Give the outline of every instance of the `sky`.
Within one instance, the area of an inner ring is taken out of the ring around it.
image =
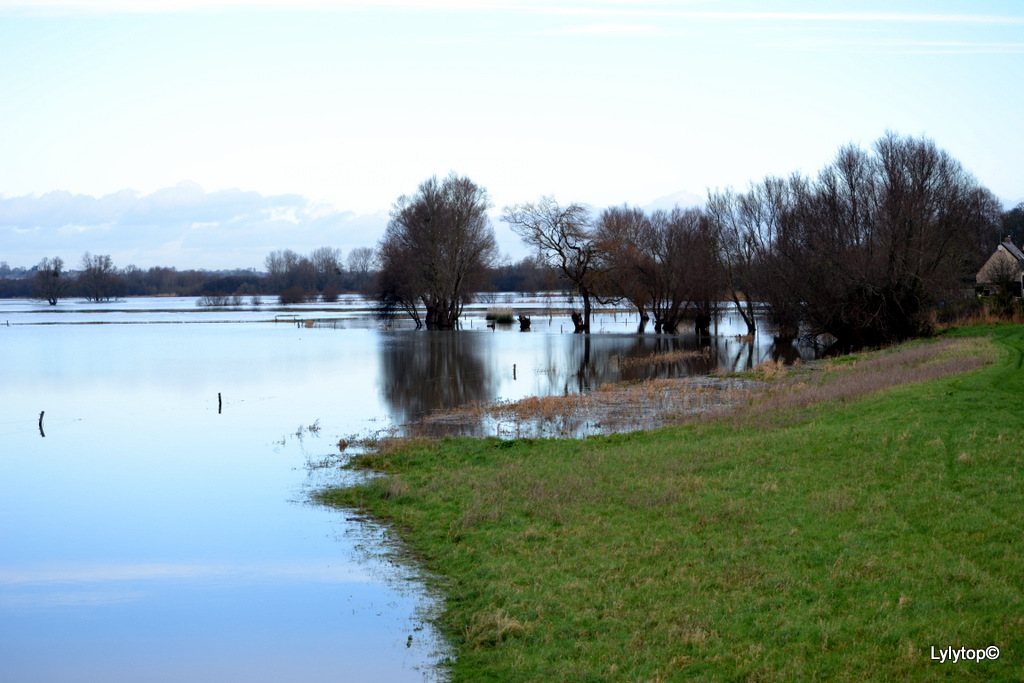
[[[75,268],[85,252],[111,255],[117,267],[262,268],[265,255],[276,249],[352,248],[377,244],[394,201],[433,175],[463,174],[489,191],[499,245],[514,260],[528,253],[498,216],[502,207],[551,195],[561,202],[584,202],[595,209],[622,204],[651,208],[698,202],[711,188],[743,187],[768,175],[815,174],[847,143],[868,147],[888,131],[933,139],[1009,207],[1024,199],[1024,4],[1018,0],[779,0],[615,1],[543,0],[0,0],[0,261],[24,267],[56,255]]]

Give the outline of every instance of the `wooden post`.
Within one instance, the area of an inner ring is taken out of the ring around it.
[[[45,411],[41,411],[39,417],[38,425],[41,437],[45,438],[45,434],[43,428],[43,419]]]
[[[222,399],[221,394],[222,393],[218,392],[218,414],[222,414]]]

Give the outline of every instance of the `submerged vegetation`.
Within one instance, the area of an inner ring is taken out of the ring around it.
[[[1021,477],[1024,327],[1003,325],[947,332],[942,338],[791,369],[761,367],[744,380],[766,382],[728,415],[650,431],[573,440],[424,439],[392,440],[350,462],[385,474],[351,488],[323,491],[320,500],[390,520],[416,558],[434,574],[447,599],[438,623],[457,651],[451,670],[456,680],[569,680],[1016,679],[1024,640],[1021,587],[1024,583],[1024,554],[1017,539],[1024,520],[1024,481]],[[998,647],[998,660],[941,664],[931,652],[950,647]]]

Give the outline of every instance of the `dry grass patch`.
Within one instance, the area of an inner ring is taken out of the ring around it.
[[[464,630],[463,634],[467,643],[474,649],[489,647],[499,644],[511,637],[522,635],[526,629],[518,620],[512,617],[504,610],[500,609],[494,612],[474,615],[470,623]]]
[[[606,384],[589,393],[524,398],[517,401],[500,401],[493,403],[473,403],[451,410],[436,412],[404,427],[410,436],[435,437],[454,435],[477,435],[513,438],[561,436],[572,437],[649,429],[700,417],[721,414],[729,408],[751,400],[757,382],[739,377],[696,377],[685,379],[653,379],[640,382]]]
[[[643,366],[652,366],[667,365],[694,358],[709,358],[711,352],[710,347],[698,350],[680,350],[664,352],[656,352],[642,356],[632,356],[626,357],[614,356],[613,359],[623,368],[629,368]]]
[[[850,401],[863,396],[896,386],[927,381],[972,371],[993,363],[996,357],[996,350],[988,338],[973,337],[919,343],[818,364],[809,364],[804,372],[791,372],[785,381],[771,385],[746,408],[738,413],[739,418],[770,414],[779,415],[779,411],[803,409],[815,404],[833,401]]]

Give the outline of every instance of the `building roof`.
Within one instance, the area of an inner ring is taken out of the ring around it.
[[[999,245],[1003,248],[1007,250],[1010,254],[1016,258],[1018,262],[1024,262],[1024,252],[1017,248],[1013,243],[1008,241],[1004,241]]]

